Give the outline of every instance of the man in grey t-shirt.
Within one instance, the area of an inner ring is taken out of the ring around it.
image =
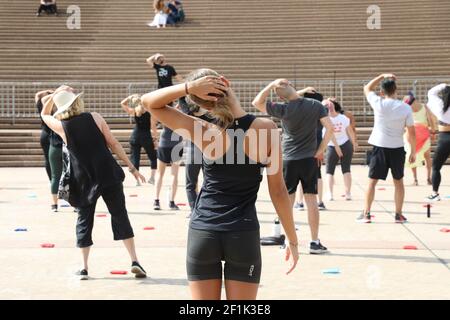
[[[255,97],[253,104],[257,109],[281,120],[283,131],[283,173],[286,185],[293,205],[295,201],[295,194],[299,183],[302,184],[308,211],[308,219],[311,231],[312,240],[310,246],[310,254],[316,254],[327,253],[327,248],[322,245],[318,237],[319,229],[319,211],[317,201],[318,167],[326,147],[333,134],[333,127],[325,108],[320,102],[302,97],[286,79],[280,79],[272,82]],[[318,149],[317,147],[317,128],[319,121],[327,129],[326,134]],[[282,104],[274,103],[267,100],[272,90],[276,91],[277,95],[287,102]]]
[[[367,223],[371,222],[370,210],[375,196],[375,188],[379,180],[386,180],[389,170],[391,171],[394,180],[395,192],[395,210],[396,208],[395,223],[403,223],[407,221],[402,212],[405,191],[403,182],[405,159],[404,141],[403,137],[406,127],[408,140],[411,146],[411,157],[407,160],[412,163],[415,162],[416,144],[414,121],[411,107],[397,99],[397,88],[395,75],[391,74],[382,74],[374,79],[364,87],[364,93],[374,112],[374,127],[368,143],[374,146],[371,154],[369,166],[369,184],[365,199],[365,208],[362,214],[357,219],[358,222]],[[381,85],[381,91],[380,95],[375,94],[375,90],[380,83]]]

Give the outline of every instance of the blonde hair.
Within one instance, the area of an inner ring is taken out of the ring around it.
[[[84,101],[80,98],[82,97],[78,97],[66,111],[62,113],[55,116],[56,120],[67,120],[75,116],[77,116],[84,112]]]
[[[200,98],[194,95],[189,95],[188,97],[191,102],[204,108],[208,110],[213,117],[217,120],[217,124],[221,127],[226,129],[233,123],[234,117],[230,109],[227,95],[225,93],[222,97],[218,97],[218,101],[208,101]],[[204,69],[199,69],[192,72],[187,76],[187,81],[193,81],[206,76],[214,76],[219,77],[220,75],[215,71],[210,69],[202,68]]]
[[[137,108],[137,107],[141,106],[141,96],[138,94],[134,94],[130,96],[128,100],[129,106],[129,107],[133,108]]]

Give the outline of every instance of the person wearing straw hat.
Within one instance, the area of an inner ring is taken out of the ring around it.
[[[111,215],[114,240],[123,240],[132,261],[131,271],[138,278],[146,277],[146,273],[139,263],[136,255],[133,231],[127,213],[123,188],[124,172],[113,157],[112,152],[127,165],[131,174],[137,179],[145,183],[145,179],[133,165],[127,156],[121,145],[112,134],[106,122],[100,114],[84,112],[83,92],[76,94],[73,88],[63,85],[52,94],[44,98],[41,116],[46,125],[61,137],[66,145],[70,155],[70,164],[69,203],[73,206],[79,208],[76,230],[77,240],[77,246],[81,248],[83,259],[83,269],[77,272],[81,280],[88,280],[88,259],[92,243],[92,233],[97,200],[101,196],[106,204]],[[51,117],[51,111],[55,105],[57,110]]]

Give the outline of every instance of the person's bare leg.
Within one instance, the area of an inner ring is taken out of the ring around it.
[[[225,280],[225,287],[227,300],[256,300],[257,294],[259,288],[259,284],[250,283],[239,281],[229,280]]]
[[[291,194],[289,194],[289,198],[291,202],[291,205],[294,206],[295,202],[295,193]]]
[[[378,182],[378,180],[374,179],[370,179],[369,182],[365,197],[365,206],[364,213],[366,214],[369,212],[371,212],[371,208],[374,200],[375,194],[375,188]]]
[[[398,180],[394,179],[395,193],[395,213],[397,213],[401,214],[402,212],[404,201],[405,194],[405,190],[404,186],[403,179]]]
[[[432,184],[431,180],[432,174],[432,163],[431,152],[430,150],[426,152],[424,156],[425,156],[425,160],[427,173],[427,184],[430,185]]]
[[[414,180],[413,185],[418,186],[418,181],[417,172],[417,168],[412,168],[412,171]]]
[[[127,250],[130,256],[132,262],[136,261],[138,262],[135,246],[134,238],[131,238],[123,240],[123,243]]]
[[[330,174],[327,174],[328,184],[330,197],[333,197],[334,193],[333,194],[334,190],[334,176]]]
[[[310,227],[311,233],[311,237],[312,241],[316,241],[320,238],[318,238],[319,234],[319,227],[320,219],[318,206],[317,201],[317,195],[311,194],[306,194],[304,195],[306,206],[307,206],[308,216],[308,222]]]
[[[323,202],[323,179],[318,179],[318,192],[317,199],[318,197],[318,202],[321,203]]]
[[[83,265],[83,269],[88,270],[88,262],[91,246],[88,247],[80,248],[82,253]]]
[[[58,201],[57,194],[52,194],[52,203],[53,205],[57,205],[58,203]]]
[[[304,202],[304,198],[303,191],[301,184],[299,184],[298,191],[298,203],[302,203]],[[295,201],[295,196],[294,199]]]
[[[159,160],[158,161],[158,177],[156,187],[156,198],[154,199],[160,199],[160,195],[163,183],[164,176],[166,167],[166,164],[163,162]]]
[[[193,300],[221,300],[222,279],[215,279],[213,280],[190,281],[189,286],[191,292],[191,296]]]
[[[350,172],[343,174],[345,189],[345,194],[348,196],[352,195],[351,194],[352,180],[352,176]]]
[[[173,163],[171,167],[172,183],[170,198],[169,200],[171,201],[175,201],[175,199],[178,187],[178,177],[179,167],[179,163]]]

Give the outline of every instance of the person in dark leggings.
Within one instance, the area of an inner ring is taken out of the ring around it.
[[[48,178],[51,180],[51,171],[49,159],[50,138],[50,135],[52,131],[44,122],[41,118],[41,127],[40,144],[43,151],[45,162],[45,167]],[[43,90],[45,91],[40,91],[36,93],[35,98],[36,108],[39,115],[41,114],[43,106],[42,102],[42,98],[53,93],[53,90]]]
[[[67,146],[70,156],[71,171],[69,187],[69,204],[79,209],[76,229],[77,245],[81,250],[83,258],[83,268],[77,273],[81,280],[88,280],[88,261],[90,249],[93,244],[92,235],[97,200],[101,196],[106,204],[111,215],[114,240],[122,240],[130,256],[132,263],[131,271],[138,278],[146,277],[145,271],[139,264],[135,249],[133,230],[131,226],[126,208],[123,187],[124,173],[111,153],[115,153],[119,159],[126,163],[130,172],[136,179],[145,182],[145,178],[136,169],[126,155],[121,145],[112,134],[105,120],[97,113],[84,113],[84,103],[80,94],[75,94],[73,89],[67,86],[61,86],[51,95],[43,99],[44,107],[41,114],[43,120],[49,128],[59,135]],[[51,111],[56,104],[57,112],[51,117]]]
[[[439,138],[436,151],[434,155],[432,167],[432,180],[433,192],[427,199],[430,201],[440,201],[441,199],[439,192],[441,181],[441,175],[440,171],[450,155],[450,85],[445,83],[434,87],[428,92],[428,107],[437,119],[439,122]]]
[[[49,128],[41,119],[41,132],[40,143],[44,153],[45,161],[45,166],[47,174],[51,183],[51,190],[52,200],[51,209],[54,213],[58,211],[58,200],[57,196],[62,169],[62,139]],[[35,97],[36,103],[36,107],[40,115],[43,107],[42,100],[45,96],[54,93],[50,90],[45,90],[37,93]]]
[[[258,118],[245,112],[227,80],[210,69],[200,69],[190,74],[186,83],[154,91],[143,96],[143,105],[164,124],[195,144],[203,152],[204,162],[204,182],[193,211],[188,232],[187,257],[186,264],[192,299],[221,299],[222,279],[224,275],[227,299],[256,299],[261,273],[261,257],[259,227],[255,204],[262,176],[262,169],[266,164],[270,195],[287,235],[288,241],[286,260],[292,257],[292,265],[288,273],[294,269],[298,260],[298,245],[291,205],[283,179],[279,133],[277,127],[271,120]],[[167,104],[185,95],[194,103],[207,110],[217,119],[217,124],[191,117],[173,108],[167,107]],[[254,139],[259,134],[267,139]],[[225,261],[224,272],[221,262]]]
[[[186,146],[186,160],[185,164],[186,182],[186,191],[189,205],[192,213],[198,196],[198,179],[200,172],[202,169],[202,152],[189,140]],[[197,105],[193,104],[182,103],[180,98],[181,111],[188,115],[201,119],[208,122],[214,122],[214,119],[210,116],[206,110],[201,108]],[[192,215],[189,213],[187,217],[188,218]]]
[[[351,166],[354,150],[357,146],[356,136],[354,134],[351,124],[350,119],[344,115],[336,111],[335,105],[340,105],[335,101],[328,99],[323,101],[323,103],[328,109],[331,122],[333,123],[335,139],[341,150],[342,156],[337,154],[335,142],[329,141],[326,156],[326,169],[328,178],[329,190],[328,199],[333,202],[334,198],[333,192],[334,188],[334,177],[335,169],[340,160],[342,172],[344,177],[345,193],[345,199],[349,201],[352,199],[351,194],[351,187],[352,181],[351,170]]]
[[[140,102],[140,95],[131,95],[122,101],[121,105],[124,111],[131,116],[133,116],[135,121],[135,126],[130,138],[131,156],[131,161],[138,171],[140,167],[141,150],[143,147],[150,161],[151,169],[151,174],[149,180],[150,185],[155,183],[155,176],[157,168],[157,154],[155,148],[155,143],[158,139],[158,133],[155,120],[151,116],[142,106]],[[136,185],[140,185],[139,180]]]

